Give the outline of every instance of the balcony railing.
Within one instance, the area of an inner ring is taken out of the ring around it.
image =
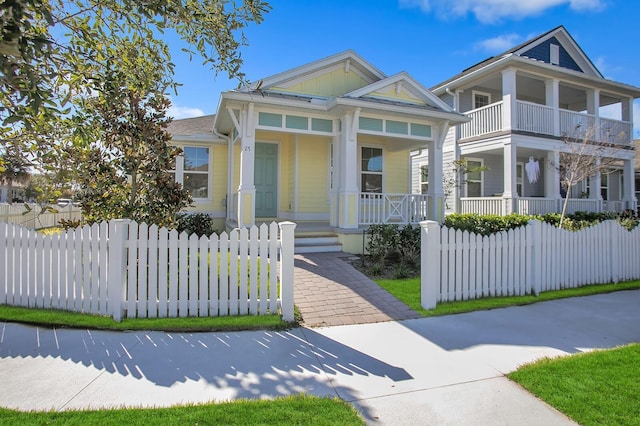
[[[366,225],[391,223],[402,224],[414,224],[424,220],[429,219],[430,196],[421,194],[396,194],[374,193],[360,193],[359,216],[359,224]]]
[[[586,138],[608,143],[629,145],[631,141],[631,127],[630,122],[605,118],[599,118],[599,125],[596,125],[596,115],[576,112],[564,109],[558,109],[558,130],[556,135],[555,114],[556,109],[549,106],[523,101],[516,101],[515,120],[515,130],[529,132],[544,135],[566,136],[577,139]],[[460,125],[460,139],[472,138],[506,130],[503,118],[503,102],[501,101],[465,113],[472,121]]]
[[[471,121],[465,123],[460,126],[460,138],[462,139],[496,132],[502,130],[503,126],[502,122],[503,110],[502,112],[503,102],[498,102],[467,112],[466,115],[470,117]]]
[[[518,130],[542,134],[553,135],[554,131],[553,121],[554,109],[551,107],[530,102],[516,101],[517,111],[516,115],[517,121],[517,128]]]
[[[550,213],[561,213],[565,199],[554,199],[535,197],[523,197],[516,199],[515,206],[515,212],[522,214],[534,215],[538,215]],[[621,212],[628,208],[633,209],[635,206],[628,206],[628,202],[624,201],[604,201],[592,199],[572,199],[570,198],[567,205],[567,214],[573,214],[579,211],[588,212],[600,212],[604,211],[617,212]],[[509,212],[505,211],[503,206],[504,200],[499,197],[475,197],[471,198],[461,198],[460,213],[469,213],[502,215]]]

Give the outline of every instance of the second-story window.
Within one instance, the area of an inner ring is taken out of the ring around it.
[[[473,91],[473,108],[476,109],[489,105],[491,102],[491,97],[489,93],[480,92],[476,91]]]

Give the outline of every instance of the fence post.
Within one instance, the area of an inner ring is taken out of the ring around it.
[[[280,257],[280,268],[282,315],[282,319],[289,322],[294,321],[294,250],[295,240],[294,235],[296,224],[288,221],[279,223],[281,236]]]
[[[612,220],[607,220],[606,222],[608,226],[610,262],[611,268],[611,279],[616,285],[619,281],[620,271],[620,254],[619,245],[620,241],[619,232],[619,227],[616,221]]]
[[[128,239],[128,229],[131,221],[126,219],[118,219],[109,221],[108,258],[108,281],[107,285],[108,301],[108,310],[115,321],[121,322],[123,314],[123,296],[126,288],[125,284],[127,275],[126,262],[126,247],[125,243]]]
[[[527,226],[527,247],[529,254],[528,260],[529,264],[528,269],[530,290],[535,296],[539,295],[541,288],[542,249],[542,222],[538,220],[530,220]]]
[[[435,309],[441,282],[441,248],[440,225],[435,221],[420,221],[421,231],[421,306],[425,309]]]

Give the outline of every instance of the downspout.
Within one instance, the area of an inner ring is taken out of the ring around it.
[[[230,204],[233,200],[233,197],[228,197],[232,194],[231,189],[233,183],[232,180],[232,169],[233,165],[231,163],[231,151],[234,147],[231,145],[231,137],[222,134],[217,131],[214,126],[213,130],[213,134],[221,139],[226,140],[227,144],[228,153],[227,158],[228,163],[227,178],[227,187],[225,201],[225,225],[230,215]]]

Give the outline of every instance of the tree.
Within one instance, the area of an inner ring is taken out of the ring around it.
[[[474,167],[469,165],[467,159],[462,159],[460,160],[455,160],[451,162],[452,167],[447,170],[443,175],[443,189],[445,202],[445,206],[448,200],[456,189],[461,189],[463,185],[467,183],[468,181],[467,177],[469,173],[475,173],[489,170],[489,168],[485,166]]]
[[[245,84],[240,47],[246,44],[244,29],[252,23],[260,23],[271,7],[261,0],[244,0],[238,3],[227,0],[182,1],[178,0],[76,0],[72,1],[28,0],[13,0],[0,3],[2,30],[0,41],[0,138],[4,147],[25,140],[35,163],[46,172],[58,176],[67,173],[69,179],[81,185],[83,214],[91,221],[123,216],[171,226],[178,210],[189,204],[190,198],[180,185],[174,183],[169,172],[178,151],[169,147],[166,129],[167,91],[176,90],[179,84],[173,80],[173,66],[166,43],[156,36],[171,30],[188,43],[187,53],[191,56],[198,54],[217,74],[221,71]]]
[[[619,161],[615,155],[619,148],[614,144],[598,141],[596,129],[592,126],[580,132],[580,126],[577,126],[575,138],[566,136],[563,140],[566,149],[559,154],[559,164],[554,166],[558,169],[560,177],[560,184],[565,194],[559,227],[562,228],[572,188],[581,182],[598,174],[610,172],[612,167],[617,165]]]
[[[199,54],[216,73],[225,72],[232,78],[245,79],[240,69],[242,62],[239,48],[247,43],[243,31],[250,23],[260,23],[271,7],[261,0],[245,0],[237,4],[228,0],[183,1],[179,0],[59,0],[12,0],[0,2],[0,94],[2,98],[0,108],[0,120],[4,129],[15,123],[29,129],[37,127],[41,121],[59,118],[69,111],[63,109],[72,97],[91,93],[96,70],[105,60],[124,64],[124,60],[113,55],[112,47],[119,40],[129,40],[143,51],[156,51],[153,58],[143,59],[145,66],[163,70],[166,86],[177,87],[177,83],[172,80],[173,67],[166,43],[156,37],[168,30],[175,31],[189,46],[186,50],[189,55]]]
[[[13,203],[12,193],[14,184],[24,184],[30,179],[30,164],[20,151],[15,147],[11,147],[0,154],[0,183],[7,186],[7,199],[9,204]]]

